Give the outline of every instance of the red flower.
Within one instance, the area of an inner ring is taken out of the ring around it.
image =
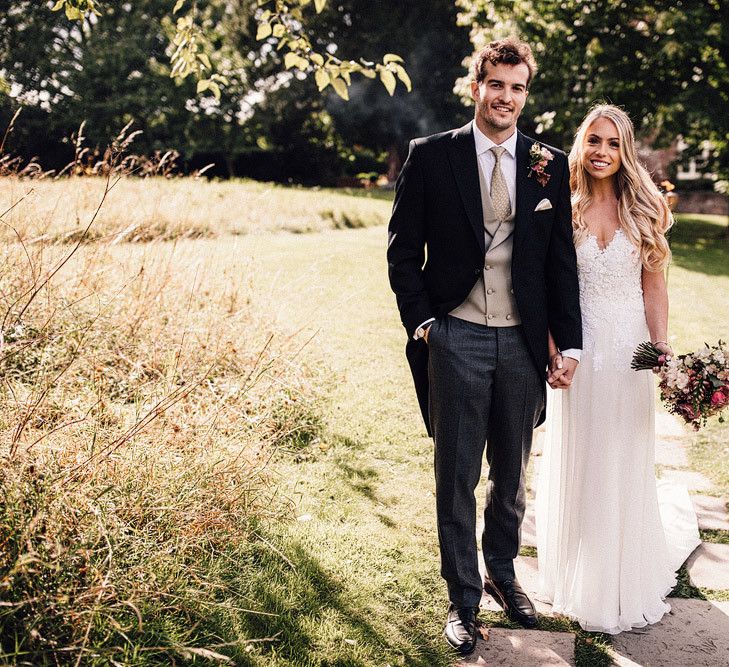
[[[717,390],[712,394],[711,399],[711,405],[718,407],[726,404],[728,399],[727,395],[724,394],[721,390]]]

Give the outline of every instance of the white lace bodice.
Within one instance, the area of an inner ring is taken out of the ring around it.
[[[642,288],[642,265],[639,253],[620,228],[605,249],[600,249],[595,235],[589,234],[576,249],[583,328],[583,349],[592,362],[594,371],[605,367],[615,370],[629,370],[633,352],[639,343],[648,339]]]

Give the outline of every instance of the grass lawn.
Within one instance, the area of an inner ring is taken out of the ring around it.
[[[669,326],[671,342],[677,354],[697,349],[705,342],[712,344],[721,339],[729,343],[729,240],[724,234],[727,217],[679,215],[672,233],[671,242],[674,258],[669,272],[670,322]],[[714,484],[713,493],[729,499],[729,423],[720,424],[714,418],[707,427],[691,437],[689,456],[692,467],[706,475]]]
[[[432,444],[423,434],[403,354],[404,336],[386,281],[384,228],[292,237],[278,236],[255,239],[256,276],[276,272],[281,279],[270,284],[267,300],[277,303],[292,328],[314,334],[317,353],[335,372],[325,432],[320,441],[302,451],[282,452],[276,467],[283,493],[297,501],[295,521],[270,527],[265,537],[293,563],[289,567],[273,549],[269,550],[255,579],[248,582],[251,597],[266,596],[279,617],[259,620],[256,634],[272,636],[281,631],[280,640],[254,649],[249,655],[255,665],[448,665],[451,659],[440,638],[444,605],[438,565],[433,509]]]
[[[384,259],[384,228],[301,237],[294,246],[282,236],[266,240],[266,251],[255,253],[262,266],[283,261],[293,268],[303,264],[308,297],[300,300],[289,290],[283,290],[292,322],[319,332],[315,342],[338,376],[332,397],[327,432],[321,443],[295,460],[283,457],[279,468],[289,494],[299,499],[296,523],[278,527],[272,538],[280,548],[293,544],[294,563],[304,563],[304,572],[290,570],[281,576],[279,606],[283,617],[266,627],[270,635],[282,630],[289,641],[256,648],[264,662],[306,664],[391,664],[446,665],[453,659],[444,650],[440,635],[446,595],[438,573],[437,540],[434,521],[431,443],[423,434],[403,354],[404,337],[386,281]],[[681,217],[673,237],[674,261],[669,274],[672,343],[680,352],[729,334],[727,241],[718,238],[721,221]],[[715,424],[692,440],[691,461],[719,482],[717,461],[726,462],[726,428]],[[542,629],[577,631],[577,665],[608,665],[608,638],[581,632],[577,626],[561,619],[543,619]],[[502,614],[487,613],[482,617],[490,625],[511,627]],[[295,661],[305,641],[307,660]],[[319,583],[328,590],[334,585],[335,595],[323,595]],[[305,623],[296,609],[309,608]],[[271,575],[262,570],[264,582]]]

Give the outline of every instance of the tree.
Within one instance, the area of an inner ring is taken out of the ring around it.
[[[466,121],[471,115],[453,92],[454,81],[463,73],[462,60],[470,51],[467,30],[456,26],[457,10],[453,4],[436,0],[401,0],[373,3],[368,0],[347,0],[322,16],[324,20],[312,37],[315,43],[333,42],[345,53],[358,53],[368,61],[394,44],[407,63],[413,86],[411,93],[401,87],[391,98],[378,82],[364,78],[351,84],[349,101],[345,102],[330,93],[325,102],[326,109],[332,116],[338,133],[347,145],[388,150],[391,168],[398,168],[406,152],[408,139],[447,129]]]
[[[23,144],[26,153],[48,154],[48,145],[58,145],[85,119],[87,140],[92,145],[103,145],[132,119],[144,132],[135,145],[135,149],[148,152],[170,148],[180,136],[187,136],[193,144],[210,133],[199,131],[211,125],[227,110],[224,102],[215,106],[215,113],[205,113],[193,105],[190,113],[188,102],[196,96],[194,82],[176,81],[169,76],[170,67],[166,54],[170,29],[164,25],[170,7],[165,0],[140,0],[134,3],[108,4],[96,9],[101,14],[71,24],[65,16],[48,12],[47,8],[32,1],[6,3],[7,11],[0,12],[0,53],[5,64],[4,76],[13,91],[12,98],[0,97],[0,103],[8,116],[14,104],[21,103],[25,110],[23,119],[16,127],[16,143]],[[248,84],[232,76],[227,94],[234,95]],[[246,77],[249,64],[242,59],[235,65],[241,77]],[[65,158],[72,152],[68,145]]]
[[[325,6],[306,30],[314,52],[358,52],[364,62],[371,62],[403,34],[400,43],[416,64],[417,88],[412,99],[404,95],[406,88],[400,85],[392,101],[382,83],[366,77],[351,79],[352,103],[343,104],[332,84],[325,88],[297,68],[286,69],[285,51],[273,35],[257,41],[262,14],[255,1],[231,3],[198,0],[195,20],[205,33],[207,53],[217,72],[227,80],[214,95],[208,89],[197,92],[192,77],[169,77],[176,65],[169,61],[170,40],[176,33],[169,0],[146,0],[122,5],[95,4],[80,21],[31,2],[14,2],[9,17],[0,20],[1,61],[14,63],[4,74],[26,107],[14,146],[25,146],[24,154],[45,154],[85,118],[88,142],[102,144],[132,117],[144,132],[135,145],[142,153],[174,147],[195,160],[227,165],[227,174],[242,173],[259,177],[330,182],[344,172],[383,171],[383,152],[399,153],[408,137],[445,128],[462,114],[460,102],[450,91],[469,47],[467,31],[455,26],[455,5],[435,1],[370,3],[354,0]],[[43,103],[36,93],[46,87],[61,91]],[[0,104],[10,116],[12,100],[0,98]],[[69,158],[71,147],[67,144],[65,157],[55,160],[55,166]],[[387,59],[393,67],[401,67],[393,55]]]
[[[634,119],[639,133],[660,145],[681,134],[692,152],[709,140],[714,148],[712,164],[718,176],[729,182],[729,114],[716,112],[729,104],[729,4],[721,0],[668,0],[628,2],[621,0],[454,0],[461,12],[460,23],[471,28],[471,40],[476,49],[491,38],[516,33],[532,43],[541,66],[523,117],[532,130],[557,143],[568,144],[579,121],[596,100],[606,100],[624,106]],[[429,30],[427,20],[399,31],[418,10],[414,4],[403,1],[401,11],[386,3],[353,3],[343,11],[327,5],[326,0],[211,0],[207,3],[178,0],[173,9],[181,14],[171,35],[174,45],[171,74],[181,76],[194,73],[202,78],[197,90],[221,92],[211,73],[215,68],[211,35],[226,33],[218,27],[231,16],[245,16],[256,24],[256,37],[264,41],[265,61],[302,77],[313,75],[319,91],[330,89],[347,99],[354,73],[380,78],[392,96],[398,78],[409,88],[409,78],[399,57],[387,54],[379,65],[363,57],[356,60],[338,59],[336,37],[353,53],[363,54],[367,46],[357,35],[354,20],[380,26],[382,35],[391,33],[392,45]],[[97,0],[58,0],[56,9],[65,9],[69,18],[88,17],[99,11]],[[357,134],[357,123],[346,124],[347,114],[331,103],[330,109],[353,139]],[[375,115],[367,116],[352,112],[360,127],[379,132]],[[354,91],[366,97],[372,93],[365,84]],[[234,68],[219,74],[226,82]],[[436,3],[422,3],[431,11]],[[377,40],[378,48],[386,49],[387,45]],[[213,20],[217,7],[219,20]]]
[[[283,63],[286,69],[296,69],[304,74],[313,73],[320,92],[330,86],[343,99],[347,100],[352,74],[360,74],[368,78],[379,78],[392,96],[399,80],[409,89],[412,84],[399,56],[388,52],[380,63],[363,60],[340,59],[331,49],[317,49],[310,39],[305,28],[307,21],[307,10],[312,4],[317,15],[327,7],[327,0],[284,0],[210,0],[206,5],[222,11],[225,16],[254,16],[258,24],[255,39],[274,41],[278,50],[284,49]],[[197,93],[210,91],[219,99],[222,85],[227,85],[227,78],[214,68],[210,40],[211,22],[196,0],[176,0],[171,14],[178,15],[172,39],[170,76],[184,78],[192,74],[197,80]],[[52,11],[63,11],[68,20],[82,22],[103,15],[99,8],[105,5],[99,0],[57,0]]]

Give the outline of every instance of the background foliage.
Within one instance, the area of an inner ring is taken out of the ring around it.
[[[410,138],[458,126],[471,115],[453,94],[454,84],[467,105],[466,70],[470,53],[494,38],[516,33],[533,45],[540,67],[523,119],[523,129],[542,135],[546,141],[568,147],[579,119],[594,102],[607,100],[627,108],[647,142],[665,146],[680,135],[687,146],[684,161],[711,146],[708,166],[721,180],[729,176],[729,115],[715,112],[729,104],[729,7],[723,2],[584,0],[545,0],[363,1],[201,0],[197,2],[152,0],[121,4],[66,0],[56,4],[67,12],[50,12],[51,3],[6,0],[0,16],[0,52],[5,93],[0,96],[0,118],[9,117],[18,103],[25,105],[25,118],[12,146],[24,156],[40,155],[50,166],[58,166],[69,153],[68,135],[84,119],[91,144],[102,144],[131,119],[145,134],[136,144],[144,152],[177,148],[192,169],[214,160],[218,174],[332,184],[362,172],[396,172]]]

